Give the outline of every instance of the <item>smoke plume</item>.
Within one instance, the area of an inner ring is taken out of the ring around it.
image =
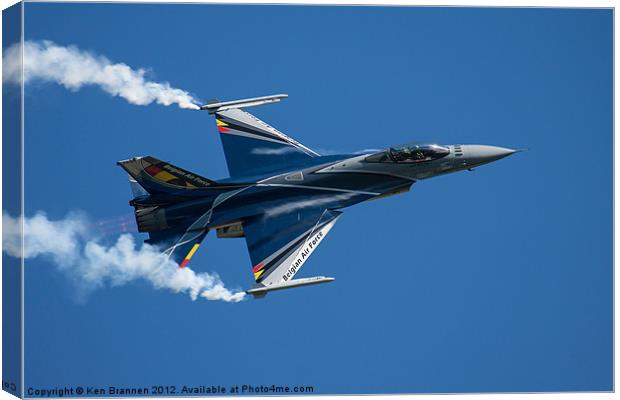
[[[227,289],[216,274],[197,273],[187,267],[181,269],[175,262],[162,255],[159,249],[148,244],[136,245],[134,237],[130,234],[121,234],[112,245],[106,245],[93,238],[89,238],[90,225],[85,215],[78,213],[69,214],[65,219],[52,221],[42,212],[38,212],[34,217],[24,219],[24,240],[23,255],[25,260],[40,257],[48,260],[77,283],[79,289],[88,291],[108,286],[121,286],[137,280],[147,281],[156,289],[166,289],[176,293],[187,293],[193,301],[200,297],[210,300],[222,300],[228,302],[239,302],[245,297],[245,292],[233,292]],[[3,252],[13,257],[22,257],[21,232],[21,220],[3,212],[3,235],[2,244]]]
[[[24,84],[33,81],[55,82],[75,92],[85,85],[95,85],[111,95],[120,97],[135,105],[147,105],[153,102],[166,106],[176,104],[181,108],[192,109],[199,109],[198,100],[187,92],[170,86],[169,82],[153,82],[145,79],[146,69],[134,69],[123,63],[113,63],[105,57],[82,50],[74,46],[61,46],[49,41],[25,41],[24,46]],[[21,80],[21,49],[18,43],[4,50],[3,61],[3,82],[10,82],[19,84]]]

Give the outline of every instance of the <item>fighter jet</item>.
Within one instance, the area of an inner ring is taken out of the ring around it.
[[[215,230],[218,238],[245,238],[251,262],[255,284],[245,292],[259,298],[272,291],[333,281],[331,277],[294,278],[343,213],[343,209],[362,202],[407,192],[414,183],[436,176],[469,169],[501,159],[517,152],[513,149],[484,145],[413,143],[390,147],[383,150],[351,154],[321,155],[242,109],[277,102],[286,98],[286,94],[268,96],[223,102],[212,100],[200,108],[214,116],[225,155],[230,177],[222,180],[212,180],[151,156],[136,157],[117,162],[129,175],[134,198],[128,203],[134,207],[138,230],[149,234],[146,242],[159,248],[182,268],[186,267],[210,229]]]

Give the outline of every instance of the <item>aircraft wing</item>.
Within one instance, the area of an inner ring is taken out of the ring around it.
[[[331,229],[342,212],[323,209],[300,209],[275,215],[267,213],[243,223],[243,228],[253,268],[253,272],[256,284],[247,292],[258,297],[264,296],[268,291],[331,281],[333,278],[320,277],[299,279],[292,279]]]
[[[216,117],[217,128],[220,135],[229,171],[231,177],[246,177],[277,170],[283,166],[294,165],[317,156],[317,153],[242,109],[241,108],[265,104],[278,101],[287,95],[276,95],[258,98],[221,102],[214,100],[201,108],[207,110]]]

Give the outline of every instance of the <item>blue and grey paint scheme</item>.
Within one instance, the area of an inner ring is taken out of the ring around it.
[[[361,202],[384,197],[408,191],[415,182],[436,176],[469,169],[507,157],[518,150],[486,145],[443,145],[431,143],[412,143],[370,152],[322,156],[247,112],[243,108],[277,102],[288,96],[282,94],[227,102],[211,101],[201,108],[214,115],[221,138],[230,174],[230,178],[214,181],[151,156],[137,157],[117,162],[128,173],[134,197],[129,204],[134,207],[138,230],[149,234],[148,243],[158,246],[184,268],[210,229],[215,229],[219,238],[245,238],[253,268],[255,284],[246,292],[260,298],[270,291],[333,281],[327,277],[292,279],[341,216],[343,209]]]

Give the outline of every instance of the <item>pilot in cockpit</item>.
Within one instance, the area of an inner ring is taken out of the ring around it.
[[[384,151],[370,155],[365,160],[368,162],[380,162],[384,163],[388,162],[399,163],[414,163],[438,159],[446,156],[451,152],[448,148],[432,144],[430,145],[408,145],[396,147],[392,147]]]

